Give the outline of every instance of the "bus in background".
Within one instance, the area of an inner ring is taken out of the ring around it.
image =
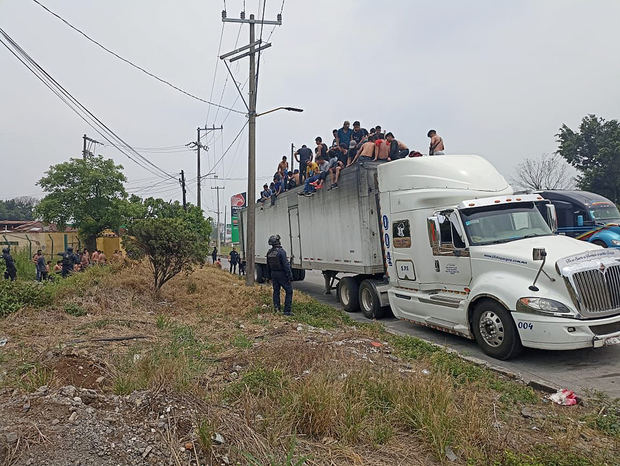
[[[556,190],[538,192],[542,197],[552,202],[556,209],[558,225],[558,233],[586,241],[604,247],[620,248],[620,213],[614,203],[608,199],[597,194],[585,191],[572,191]]]

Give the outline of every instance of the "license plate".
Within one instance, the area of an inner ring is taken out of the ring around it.
[[[620,344],[620,337],[613,337],[606,339],[604,343],[606,347],[607,346],[608,346]]]

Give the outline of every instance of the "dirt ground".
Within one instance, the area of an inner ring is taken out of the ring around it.
[[[391,337],[377,325],[363,326],[355,324],[338,311],[296,293],[293,319],[274,314],[269,304],[269,290],[264,287],[246,288],[238,278],[209,266],[175,278],[157,296],[151,292],[148,268],[140,265],[81,281],[80,287],[58,297],[54,305],[41,309],[25,308],[0,321],[0,337],[8,337],[7,345],[0,347],[0,464],[104,465],[131,464],[287,464],[388,464],[619,464],[617,404],[607,399],[568,408],[552,404],[543,394],[408,337]]]

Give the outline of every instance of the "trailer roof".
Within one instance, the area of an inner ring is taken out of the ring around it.
[[[438,156],[428,156],[402,159],[382,164],[378,167],[379,177],[379,187],[382,192],[413,189],[449,189],[468,190],[491,193],[511,191],[510,185],[491,163],[478,155],[442,155]]]

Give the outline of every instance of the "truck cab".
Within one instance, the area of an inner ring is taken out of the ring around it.
[[[378,167],[378,176],[384,243],[389,280],[388,299],[394,315],[399,318],[475,339],[487,354],[500,359],[513,358],[524,347],[547,349],[575,349],[620,343],[620,251],[608,250],[565,236],[555,235],[555,207],[538,194],[514,195],[508,183],[486,160],[476,156],[441,156],[391,162]]]
[[[563,235],[574,237],[607,248],[620,248],[620,213],[612,201],[600,195],[585,191],[572,191],[557,190],[553,191],[543,191],[538,194],[553,203],[556,209],[558,221],[558,232]]]

